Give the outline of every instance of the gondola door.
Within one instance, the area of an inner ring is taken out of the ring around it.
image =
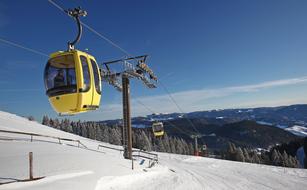
[[[101,97],[101,78],[99,68],[95,60],[95,58],[89,55],[88,58],[89,63],[90,63],[92,74],[92,84],[94,85],[91,85],[93,89],[92,92],[92,102],[91,104],[93,109],[97,109],[99,106],[100,101]]]
[[[91,110],[92,108],[93,89],[92,86],[93,81],[92,80],[92,69],[88,59],[88,56],[82,52],[78,51],[77,55],[80,62],[79,67],[80,72],[79,73],[81,77],[79,77],[77,78],[81,81],[78,81],[79,86],[78,87],[78,110],[82,112],[83,111]]]

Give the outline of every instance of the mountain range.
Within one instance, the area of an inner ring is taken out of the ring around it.
[[[230,109],[220,110],[200,111],[188,113],[161,113],[148,115],[144,117],[136,117],[132,118],[132,126],[135,128],[148,128],[149,131],[153,122],[158,121],[163,121],[166,133],[170,136],[175,136],[180,137],[186,140],[192,141],[191,136],[196,135],[200,136],[199,143],[202,144],[207,144],[211,149],[216,150],[226,149],[229,141],[243,147],[254,148],[267,148],[277,144],[286,143],[294,139],[307,136],[307,104],[299,104],[301,105],[296,105],[273,107],[247,108],[243,109]],[[122,119],[115,120],[101,121],[101,122],[109,125],[122,124]]]
[[[186,113],[164,113],[154,114],[148,115],[144,117],[136,117],[132,118],[132,126],[136,128],[142,128],[151,127],[151,124],[155,121],[164,121],[164,123],[171,122],[178,120],[182,122],[184,118],[185,119],[196,120],[200,120],[202,124],[213,125],[217,125],[222,126],[222,125],[234,123],[244,121],[254,121],[261,125],[265,125],[270,126],[281,128],[294,134],[298,136],[307,136],[307,104],[300,104],[296,105],[273,107],[245,108],[243,109],[224,109],[205,111],[201,111]],[[111,124],[122,124],[122,119],[113,120],[101,121],[102,123]],[[185,128],[192,128],[191,123],[185,126]]]

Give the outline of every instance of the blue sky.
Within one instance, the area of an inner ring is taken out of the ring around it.
[[[149,64],[185,112],[215,109],[286,105],[300,103],[307,103],[307,0],[251,0],[247,1],[197,0],[190,1],[178,0],[129,0],[117,0],[109,1],[103,0],[81,1],[58,0],[57,3],[66,8],[80,6],[88,11],[88,16],[82,21],[108,37],[133,55],[150,54]],[[73,40],[76,30],[75,22],[46,1],[30,0],[26,1],[2,0],[0,4],[0,37],[48,54],[60,50],[65,50],[67,41]],[[0,42],[1,61],[0,66],[0,110],[26,116],[31,114],[39,120],[46,114],[56,118],[56,115],[49,104],[43,84],[43,69],[48,58]],[[135,101],[136,97],[155,112],[179,112],[161,86],[154,90],[147,89],[138,81],[133,81],[131,87],[133,104],[132,115],[146,115],[150,112]],[[121,94],[104,83],[101,107],[98,111],[73,116],[72,119],[97,120],[121,118]],[[82,50],[88,48],[91,53],[100,62],[121,58],[124,54],[86,29],[77,47]]]

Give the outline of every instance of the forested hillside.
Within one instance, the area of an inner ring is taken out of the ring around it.
[[[206,135],[199,139],[199,150],[201,155],[210,156],[229,160],[254,163],[280,166],[289,167],[300,167],[295,154],[298,148],[303,145],[303,139],[281,129],[275,127],[259,124],[253,121],[243,121],[235,123],[221,125],[208,124],[206,120],[198,119],[194,119],[193,122],[197,127],[200,132]],[[182,133],[185,131],[189,132],[187,120],[181,119],[176,119],[176,120],[165,122],[165,128],[166,134],[162,137],[158,138],[154,137],[151,128],[133,128],[132,139],[133,137],[133,147],[149,151],[165,152],[179,154],[193,155],[195,152],[194,141],[189,135],[194,134]],[[117,145],[122,145],[122,127],[116,123],[112,124],[107,124],[100,122],[86,122],[54,119],[44,116],[42,124],[81,136],[92,139]],[[207,150],[200,150],[203,144],[207,145]],[[277,146],[275,144],[282,144]]]

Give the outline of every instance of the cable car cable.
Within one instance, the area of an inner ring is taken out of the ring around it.
[[[46,54],[41,52],[34,49],[30,48],[24,46],[8,40],[1,38],[0,39],[1,43],[2,42],[10,45],[13,46],[26,50],[33,53],[47,57],[50,57]]]
[[[104,35],[100,33],[94,29],[92,27],[81,21],[80,22],[81,24],[89,30],[98,36],[106,41],[113,46],[118,49],[122,52],[128,56],[132,55],[131,54],[122,48],[110,39]],[[49,2],[60,10],[64,13],[67,14],[67,13],[64,8],[63,8],[52,0],[48,0],[48,2]]]
[[[176,106],[181,113],[185,113],[178,104],[174,98],[163,83],[161,82],[163,81],[159,81],[163,88],[167,93],[170,98]],[[189,122],[190,124],[194,129],[197,133],[201,134],[197,129],[193,123],[189,118],[185,117],[183,118],[186,118]]]
[[[112,45],[117,48],[128,56],[132,54],[130,54],[125,50],[111,40],[89,26],[83,22],[81,22],[81,24],[100,37],[108,42]],[[176,106],[180,111],[180,112],[184,113],[175,100],[171,95],[164,84],[160,81],[160,82],[162,85],[162,86]],[[52,0],[48,0],[48,2],[49,2],[59,9],[63,12],[66,13],[66,11],[60,6]],[[201,134],[196,128],[192,121],[188,118],[186,118],[197,133]]]
[[[185,113],[181,108],[174,98],[166,87],[162,82],[161,80],[160,83],[161,84],[163,88],[169,96],[170,98],[176,106],[180,112]],[[192,121],[188,118],[184,116],[183,116],[190,124],[198,134],[197,136],[196,134],[196,138],[199,138],[202,144],[205,144],[202,139],[201,136],[202,138],[200,131],[198,130],[197,129]],[[192,134],[190,137],[193,138]]]
[[[188,136],[189,133],[192,134],[194,133],[190,131],[185,129],[187,131],[185,131],[182,129],[178,127],[174,124],[169,121],[165,120],[164,122],[168,123],[172,126],[178,130],[179,130],[185,134],[187,134]],[[147,106],[137,98],[134,98],[136,101],[150,112],[153,114],[155,113],[154,111]]]
[[[0,41],[7,44],[18,48],[23,49],[36,54],[39,55],[46,57],[50,57],[48,55],[40,51],[18,44],[11,41],[0,38]],[[182,132],[183,133],[188,135],[190,132],[190,134],[194,133],[190,131],[185,129],[185,131],[169,121],[165,120],[167,121],[163,121],[167,123],[168,123],[176,129]],[[152,109],[147,106],[137,98],[134,98],[136,101],[150,112],[154,114],[155,113]]]
[[[88,25],[81,21],[80,22],[81,24],[97,35],[108,42],[109,43],[127,55],[130,55],[127,51],[122,48],[111,40],[94,29]],[[27,48],[18,44],[2,39],[0,39],[1,41],[14,46],[30,51],[34,53],[49,57],[48,55],[32,49],[31,48]],[[176,101],[167,89],[165,85],[160,81],[160,82],[164,89],[166,91],[170,98],[176,106],[180,111],[180,112],[184,113],[182,109],[181,109]],[[53,1],[52,0],[48,0],[48,2],[49,2],[60,10],[65,13],[67,13],[63,8]],[[187,119],[196,132],[200,134],[200,133],[196,128],[192,121],[189,118],[183,117]],[[142,105],[144,105],[143,103]]]

